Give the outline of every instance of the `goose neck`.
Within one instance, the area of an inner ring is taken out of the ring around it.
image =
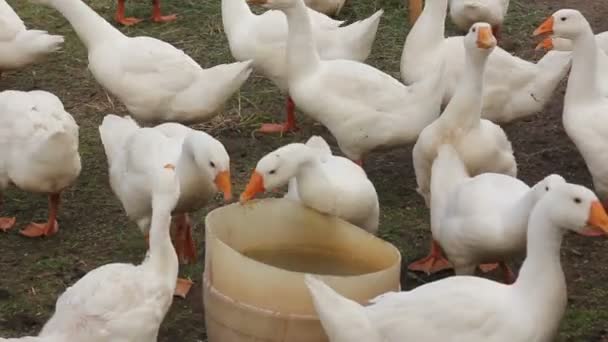
[[[586,102],[591,99],[599,97],[600,93],[597,74],[598,68],[598,48],[595,37],[590,27],[587,22],[587,27],[573,40],[572,67],[567,87],[566,97],[566,101]]]
[[[450,127],[458,126],[459,127],[471,127],[479,124],[481,118],[483,86],[483,79],[488,55],[474,51],[470,51],[467,49],[465,53],[465,67],[461,82],[456,92],[444,111],[440,118]]]
[[[288,26],[287,52],[288,72],[290,78],[305,75],[310,75],[319,64],[320,60],[314,40],[312,32],[312,28],[307,9],[302,0],[297,0],[294,6],[283,10],[287,18]]]
[[[545,322],[549,325],[558,324],[566,304],[566,285],[560,259],[560,250],[563,237],[563,232],[550,221],[546,214],[546,203],[540,202],[534,209],[528,222],[527,243],[527,251],[526,258],[520,270],[518,278],[513,287],[530,311],[540,322]]]
[[[173,208],[164,197],[153,195],[152,215],[151,222],[149,240],[149,258],[148,263],[161,274],[173,279],[177,278],[178,264],[177,256],[172,244],[170,235],[171,215]]]
[[[223,25],[225,32],[228,37],[231,37],[233,32],[238,29],[243,20],[254,17],[254,15],[247,3],[243,0],[222,0],[221,5],[221,10]]]
[[[81,0],[52,0],[51,5],[65,17],[71,25],[80,39],[89,51],[96,44],[111,40],[117,40],[126,37]]]

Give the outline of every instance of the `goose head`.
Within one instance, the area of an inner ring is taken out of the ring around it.
[[[222,191],[225,201],[229,201],[232,197],[230,169],[230,158],[225,148],[222,143],[204,132],[197,131],[195,134],[192,134],[188,137],[190,145],[190,151],[195,164],[198,170],[212,179],[215,187],[215,191]]]
[[[293,151],[298,147],[304,147],[304,144],[289,144],[278,149],[263,157],[257,164],[247,185],[245,190],[240,197],[240,201],[243,203],[253,198],[256,194],[265,192],[268,189],[273,189],[278,188],[288,183],[290,179],[294,177],[297,173],[300,165],[300,163],[291,156],[300,155],[306,150],[299,148],[303,151]]]
[[[552,174],[547,176],[533,187],[534,197],[539,200],[546,194],[557,186],[561,184],[565,184],[566,180],[561,176],[556,174]]]
[[[590,29],[589,25],[582,13],[577,10],[571,9],[564,9],[557,11],[547,19],[534,31],[533,35],[537,36],[545,34],[552,34],[556,37],[574,40],[582,34]]]
[[[472,25],[467,34],[464,38],[464,44],[467,51],[472,52],[476,54],[480,54],[484,56],[488,56],[493,50],[497,46],[497,41],[493,34],[491,25],[487,23],[480,22]]]
[[[590,190],[582,186],[568,183],[563,184],[559,184],[549,191],[542,201],[552,209],[547,211],[546,214],[555,227],[561,228],[564,231],[573,231],[582,235],[589,236],[595,236],[608,235],[608,215],[595,194]]]

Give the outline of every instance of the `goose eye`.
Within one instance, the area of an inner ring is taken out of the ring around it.
[[[215,168],[215,163],[211,161],[210,164],[211,167],[214,168]]]
[[[561,21],[565,21],[568,19],[565,17],[561,17]]]
[[[547,185],[545,188],[546,191],[549,191],[549,187]]]
[[[577,204],[580,204],[581,203],[581,199],[577,197],[578,198],[574,198],[574,202]]]
[[[473,34],[474,33],[476,32],[476,28],[474,26],[472,29]]]
[[[269,173],[270,175],[271,173],[271,175],[276,173],[276,170],[272,169],[274,170],[270,170]]]

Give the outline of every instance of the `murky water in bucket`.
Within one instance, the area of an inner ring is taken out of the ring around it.
[[[370,264],[361,258],[355,258],[351,255],[346,254],[333,251],[326,251],[317,249],[301,247],[297,247],[279,248],[258,248],[245,251],[244,255],[257,261],[289,271],[327,275],[347,276],[358,275],[379,271],[378,266]]]

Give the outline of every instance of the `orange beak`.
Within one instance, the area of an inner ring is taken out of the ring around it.
[[[533,36],[537,36],[543,34],[552,34],[553,32],[554,20],[553,15],[546,20],[533,32]]]
[[[548,50],[552,50],[554,46],[553,45],[553,38],[551,37],[547,37],[541,41],[536,47],[535,50],[543,50],[541,49]]]
[[[486,27],[481,27],[483,28],[479,28],[477,38],[477,44],[478,48],[486,49],[490,49],[496,45],[496,41],[492,33],[491,29]]]
[[[264,184],[263,176],[258,172],[254,170],[249,182],[246,187],[245,191],[241,194],[240,198],[240,202],[243,203],[253,198],[257,194],[265,191]]]
[[[587,224],[590,226],[592,226],[581,232],[581,235],[590,236],[597,236],[608,235],[608,215],[599,201],[596,201],[592,203],[589,213],[589,216]]]
[[[264,5],[268,3],[268,1],[266,0],[247,0],[247,3],[250,5]]]
[[[166,169],[168,169],[175,170],[175,166],[174,165],[169,163],[169,164],[164,165],[163,167]]]
[[[221,172],[217,174],[214,181],[219,190],[223,192],[224,196],[224,201],[228,201],[232,198],[231,183],[231,176],[229,171],[221,171]]]

